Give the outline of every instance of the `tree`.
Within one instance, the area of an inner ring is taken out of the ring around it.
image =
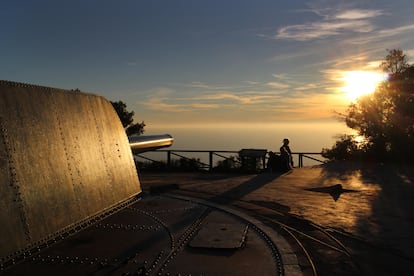
[[[239,158],[235,156],[231,156],[229,157],[224,159],[217,162],[217,164],[213,169],[214,171],[219,172],[233,172],[240,171],[240,165],[241,163],[240,158]]]
[[[323,156],[332,160],[339,159],[339,155],[343,153],[343,149],[351,149],[345,155],[346,159],[364,158],[379,161],[391,161],[395,162],[402,161],[414,161],[414,157],[410,154],[414,149],[414,66],[408,64],[406,56],[401,50],[387,50],[388,54],[380,67],[389,75],[388,80],[379,85],[373,94],[364,96],[360,98],[354,103],[349,106],[346,112],[342,117],[347,126],[357,131],[358,135],[364,138],[364,142],[359,144],[355,142],[356,147],[349,145],[354,145],[349,136],[337,142],[332,149],[323,149]]]
[[[388,54],[386,55],[385,60],[381,63],[380,67],[382,68],[384,72],[390,73],[392,75],[399,74],[406,70],[408,66],[407,58],[406,56],[401,49],[393,49],[391,50],[387,49]]]
[[[323,149],[322,152],[322,156],[331,160],[341,161],[346,160],[352,160],[357,159],[357,152],[362,152],[362,150],[359,146],[355,139],[355,135],[351,135],[343,134],[344,135],[339,135],[339,139],[332,148],[333,149]]]
[[[347,126],[357,131],[358,135],[364,137],[365,144],[363,146],[368,154],[377,159],[382,160],[386,158],[391,149],[391,136],[395,126],[392,119],[392,115],[394,112],[394,104],[388,92],[386,85],[381,85],[374,94],[361,97],[357,102],[352,104],[348,107],[347,114],[344,119]]]
[[[133,121],[134,111],[129,112],[127,109],[127,105],[123,102],[122,101],[112,102],[111,100],[111,103],[117,113],[126,132],[128,136],[136,134],[136,135],[140,135],[144,133],[144,130],[145,124],[143,120],[141,123],[134,123]]]

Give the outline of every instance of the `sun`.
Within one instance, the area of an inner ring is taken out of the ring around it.
[[[377,87],[379,83],[385,80],[386,76],[381,73],[370,71],[346,71],[341,79],[344,83],[341,89],[346,95],[349,100],[354,101],[360,97],[367,94],[373,93]]]

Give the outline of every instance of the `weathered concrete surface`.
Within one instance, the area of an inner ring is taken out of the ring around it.
[[[287,174],[279,175],[266,173],[257,175],[232,176],[208,174],[168,174],[168,178],[162,174],[141,173],[140,177],[143,190],[162,185],[169,185],[176,188],[169,193],[184,191],[194,191],[209,195],[213,198],[219,195],[228,198],[227,202],[230,206],[233,200],[243,200],[265,204],[280,211],[299,216],[318,224],[328,229],[337,229],[342,233],[349,234],[349,239],[345,237],[345,241],[353,256],[360,264],[366,275],[412,275],[412,267],[414,263],[414,171],[412,166],[378,165],[347,163],[298,168]],[[338,194],[334,194],[320,191],[328,191],[340,183],[344,191]]]
[[[109,102],[100,96],[73,91],[0,81],[0,258],[30,246],[69,226],[84,220],[141,192],[140,185],[128,140],[117,115]]]

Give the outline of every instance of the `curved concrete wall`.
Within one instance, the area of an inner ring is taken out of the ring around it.
[[[0,258],[29,247],[33,244],[61,230],[86,219],[118,204],[140,193],[141,189],[128,140],[118,117],[111,104],[102,97],[77,91],[70,91],[3,81],[0,82]]]

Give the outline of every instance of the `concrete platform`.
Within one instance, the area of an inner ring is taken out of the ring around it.
[[[315,275],[304,266],[292,241],[284,238],[278,228],[261,221],[239,208],[241,203],[265,207],[283,216],[311,222],[332,233],[344,244],[357,265],[358,274],[334,254],[329,267],[317,267],[318,275],[412,275],[412,268],[414,264],[414,216],[413,212],[414,192],[413,169],[409,166],[404,167],[347,163],[320,166],[299,168],[283,175],[266,173],[254,175],[220,175],[208,173],[139,173],[143,192],[142,197],[82,230],[46,244],[16,260],[17,264],[1,268],[0,274],[11,275],[75,275],[297,275]],[[256,212],[266,217],[270,213],[257,207]],[[295,223],[297,228],[310,226],[309,224]],[[324,251],[322,246],[312,248],[317,251]]]
[[[114,214],[71,236],[67,236],[60,241],[52,242],[32,252],[28,253],[16,264],[0,270],[5,275],[178,275],[303,275],[291,247],[278,233],[252,218],[229,208],[212,203],[180,196],[156,195],[154,196],[145,196]]]
[[[218,195],[227,198],[225,204],[232,206],[232,201],[239,200],[254,202],[260,202],[286,213],[304,218],[333,231],[337,231],[344,240],[354,258],[359,264],[364,275],[412,275],[412,268],[414,264],[414,237],[413,233],[414,225],[414,169],[410,166],[400,167],[393,165],[381,165],[346,163],[300,168],[295,169],[291,172],[281,175],[265,173],[256,175],[242,175],[235,176],[207,174],[157,174],[141,173],[141,181],[143,189],[147,190],[166,185],[176,189],[169,192],[191,191],[208,194],[213,198]]]

